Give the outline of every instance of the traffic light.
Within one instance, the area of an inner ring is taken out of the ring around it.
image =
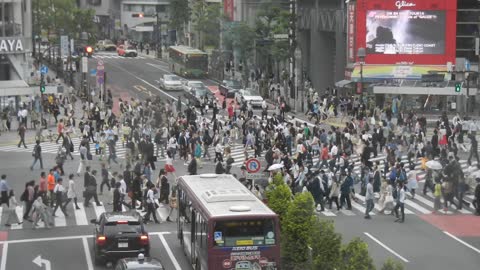
[[[462,88],[461,83],[455,83],[455,92],[459,93],[459,91],[460,93]]]
[[[132,14],[132,17],[135,18],[143,18],[144,16],[144,14],[142,13],[136,13]]]
[[[85,52],[88,54],[92,54],[93,50],[94,49],[90,46],[86,46],[85,48]]]
[[[46,89],[44,78],[43,74],[41,77],[40,87],[40,91],[42,94],[45,93]]]

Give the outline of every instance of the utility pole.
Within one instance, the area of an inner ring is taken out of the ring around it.
[[[288,86],[290,87],[290,97],[293,101],[294,110],[296,110],[296,86],[295,71],[296,61],[295,56],[296,40],[296,18],[297,0],[290,0],[290,12],[291,16],[290,21],[289,38],[290,52],[290,65],[289,72],[290,82]]]

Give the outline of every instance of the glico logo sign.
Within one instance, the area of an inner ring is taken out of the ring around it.
[[[395,5],[398,9],[402,9],[404,7],[415,7],[416,5],[415,3],[409,2],[403,0],[401,1],[397,1],[396,0]]]

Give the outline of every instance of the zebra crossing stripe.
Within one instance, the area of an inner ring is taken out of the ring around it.
[[[329,210],[331,209],[325,208],[324,211],[320,212],[322,214],[329,217],[336,216],[337,216],[336,214],[331,211]]]
[[[95,202],[92,202],[97,219],[99,218],[102,213],[106,212],[103,202],[99,207]]]
[[[89,224],[88,221],[84,207],[80,202],[78,205],[80,209],[76,209],[74,204],[72,202],[72,206],[74,213],[75,217],[76,225],[87,225]]]
[[[66,217],[62,211],[60,205],[55,213],[54,222],[55,227],[65,227],[67,225],[66,218]]]
[[[351,203],[352,207],[359,211],[359,212],[364,213],[366,212],[366,208],[361,205],[353,200],[351,200]],[[375,215],[375,213],[371,212],[371,215]]]
[[[356,197],[364,202],[365,202],[365,197],[357,193],[355,195]],[[380,205],[378,203],[374,203],[374,206],[375,210],[380,211],[381,211]],[[406,208],[405,207],[404,213],[407,214],[415,214],[415,213]]]
[[[15,209],[15,211],[17,215],[20,222],[25,222],[25,220],[23,218],[24,213],[23,212],[23,206],[17,206]],[[12,230],[16,230],[21,229],[23,228],[22,224],[12,224],[11,227]]]
[[[423,214],[431,214],[432,211],[429,210],[412,201],[409,199],[405,199],[405,204],[408,205],[418,211],[422,213]]]
[[[164,205],[160,204],[158,208],[156,209],[159,217],[159,221],[166,221],[167,218],[169,213],[169,208]]]
[[[340,209],[340,213],[341,211],[344,215],[349,216],[354,216],[356,215],[353,211],[345,209]]]

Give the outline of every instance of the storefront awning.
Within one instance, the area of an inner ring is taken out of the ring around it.
[[[349,80],[342,80],[340,81],[339,81],[335,83],[335,87],[341,88],[345,87],[353,82]]]
[[[373,82],[377,81],[394,79],[405,80],[421,80],[422,74],[435,73],[447,73],[447,66],[431,65],[363,65],[363,68],[359,65],[355,65],[353,72],[351,77],[353,82],[361,82],[361,70],[363,70],[363,82]],[[448,75],[444,78],[448,79]]]

